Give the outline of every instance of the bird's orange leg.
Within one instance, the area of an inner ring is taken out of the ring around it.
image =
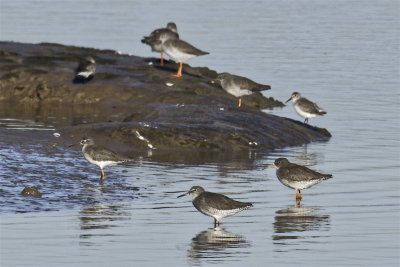
[[[104,180],[104,171],[105,170],[101,169],[101,175],[100,180]]]
[[[177,73],[171,76],[177,77],[181,77],[182,75],[183,62],[181,62],[180,61],[179,66]]]
[[[238,107],[241,107],[242,101],[242,99],[240,97],[238,100]]]
[[[302,199],[302,195],[300,190],[298,190],[300,189],[296,190],[296,204],[299,205]]]
[[[164,66],[163,53],[161,50],[160,55],[160,66]]]

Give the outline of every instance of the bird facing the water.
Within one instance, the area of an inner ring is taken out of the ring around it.
[[[252,203],[239,202],[221,194],[210,192],[205,191],[203,187],[197,186],[193,186],[190,190],[183,194],[178,196],[178,198],[188,195],[192,196],[192,202],[195,208],[202,213],[206,215],[214,218],[214,227],[220,224],[220,220],[225,217],[232,216],[241,211],[252,207]]]
[[[85,158],[91,163],[96,165],[100,167],[101,171],[101,175],[100,180],[104,180],[104,167],[109,166],[128,161],[129,159],[121,155],[117,154],[117,153],[106,148],[95,144],[94,140],[90,138],[83,138],[79,143],[71,145],[72,146],[80,144],[82,147],[82,151]]]
[[[219,74],[215,80],[220,82],[221,86],[225,91],[234,96],[238,98],[238,107],[240,107],[242,102],[241,97],[245,95],[249,95],[255,92],[257,92],[271,89],[271,86],[257,83],[245,77],[240,76],[231,74],[226,72]]]
[[[286,103],[292,100],[295,110],[301,117],[305,118],[305,119],[304,123],[308,123],[308,119],[311,118],[321,115],[321,116],[327,113],[315,103],[303,97],[297,92],[293,92],[291,96],[285,103]]]
[[[96,63],[93,57],[89,56],[88,56],[84,58],[84,59],[80,61],[78,66],[76,70],[76,74],[74,78],[73,83],[85,83],[93,79],[95,73],[96,67]]]
[[[310,169],[304,166],[298,165],[290,162],[285,158],[278,158],[269,167],[273,168],[274,166],[276,169],[276,175],[281,183],[288,187],[296,190],[296,203],[299,204],[302,198],[302,195],[300,190],[308,188],[314,185],[319,183],[324,180],[332,178],[332,174],[323,174]]]
[[[179,39],[179,35],[177,31],[177,27],[175,23],[173,22],[169,22],[166,27],[167,28],[162,28],[154,30],[149,36],[145,36],[141,41],[143,43],[149,45],[154,52],[160,52],[160,65],[163,66],[164,64],[163,53],[164,53],[160,39],[161,38],[168,40],[169,39]]]

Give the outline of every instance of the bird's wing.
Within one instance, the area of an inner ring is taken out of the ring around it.
[[[313,180],[318,180],[324,178],[329,178],[333,176],[329,174],[322,174],[320,173],[303,166],[295,164],[292,164],[292,166],[284,167],[286,168],[279,169],[279,174],[281,177],[285,177],[288,179],[296,181]]]
[[[235,84],[237,84],[240,88],[241,89],[245,89],[253,91],[259,91],[268,90],[272,88],[268,85],[265,85],[257,83],[245,77],[240,76],[236,75],[232,75]]]
[[[314,113],[318,114],[320,113],[325,114],[326,112],[321,109],[317,104],[305,98],[301,98],[297,103],[302,110],[308,113]]]
[[[206,52],[199,49],[190,44],[185,41],[179,39],[176,39],[172,40],[172,45],[177,46],[178,46],[181,51],[185,53],[197,55],[205,55],[210,53],[208,52]]]
[[[222,210],[227,209],[233,209],[233,207],[238,208],[246,208],[252,206],[252,204],[250,203],[240,202],[232,199],[224,195],[216,193],[209,192],[205,192],[202,199],[206,205],[216,209]]]
[[[153,31],[148,37],[143,37],[145,38],[158,39],[163,36],[168,37],[168,39],[179,39],[179,34],[168,29],[164,28],[160,29],[158,29]]]
[[[87,154],[88,152],[94,160],[99,161],[124,161],[129,160],[121,155],[120,155],[115,152],[103,147],[97,146],[93,147],[89,147],[87,150]]]

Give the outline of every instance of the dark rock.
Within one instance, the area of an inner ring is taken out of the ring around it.
[[[31,187],[27,186],[22,190],[21,194],[26,196],[30,196],[41,197],[42,195],[43,194],[39,191],[37,186],[33,186]]]
[[[28,44],[8,42],[0,42],[0,101],[12,106],[14,110],[24,107],[21,111],[32,119],[40,118],[44,121],[56,118],[55,125],[63,128],[64,133],[61,137],[77,140],[87,135],[108,143],[122,144],[131,149],[149,149],[149,144],[137,137],[136,130],[158,149],[237,150],[248,148],[272,149],[302,144],[317,140],[326,140],[331,136],[327,130],[314,127],[292,120],[268,114],[259,110],[284,106],[281,102],[258,93],[243,97],[243,104],[241,108],[236,107],[237,99],[210,82],[217,76],[216,72],[205,67],[196,69],[185,64],[183,77],[177,79],[170,75],[176,72],[177,64],[171,61],[166,61],[166,67],[159,67],[158,60],[118,54],[111,50],[102,50],[45,43],[41,44]],[[73,84],[74,70],[79,59],[89,55],[97,61],[97,72],[92,81],[83,84]],[[7,109],[5,104],[0,104],[0,108]]]
[[[271,149],[319,140],[327,140],[330,136],[328,131],[295,121],[268,114],[252,109],[239,109],[235,106],[229,107],[189,105],[155,104],[150,106],[148,110],[142,114],[135,113],[125,118],[124,122],[86,124],[65,128],[63,133],[76,140],[86,136],[90,136],[101,142],[107,143],[114,142],[114,146],[120,144],[133,150],[143,150],[149,148],[148,142],[154,147],[158,149],[193,149],[226,151],[231,150],[239,150],[248,148]],[[137,132],[149,141],[143,141],[137,136]]]
[[[219,103],[234,102],[235,98],[230,96],[221,89],[209,83],[217,76],[216,72],[205,67],[195,68],[185,65],[184,70],[186,75],[180,79],[173,78],[170,74],[176,72],[177,64],[171,61],[166,61],[166,66],[162,68],[156,64],[148,65],[150,60],[134,56],[118,55],[115,51],[66,46],[46,43],[38,45],[8,42],[0,42],[0,92],[2,96],[1,100],[12,100],[33,103],[52,103],[79,104],[96,103],[107,104],[111,102],[116,102],[125,105],[143,103],[142,99],[138,99],[137,95],[147,98],[145,102],[162,102],[166,100],[175,103],[192,103],[200,100],[204,105],[208,101],[217,97]],[[90,83],[84,85],[71,83],[73,72],[79,59],[88,55],[93,56],[97,63],[97,74]],[[283,104],[280,102],[257,94],[250,97],[244,104],[259,108],[272,108]],[[47,89],[52,92],[52,97],[37,96],[35,88],[42,87],[43,82],[47,85]],[[9,88],[25,87],[24,94],[12,95]],[[200,99],[193,98],[192,94],[207,96]],[[173,83],[170,88],[166,83]],[[153,60],[158,63],[158,58]],[[129,97],[125,96],[128,91]],[[183,93],[178,95],[177,92]]]

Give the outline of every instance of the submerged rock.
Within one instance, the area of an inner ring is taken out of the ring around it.
[[[183,77],[178,79],[171,76],[176,70],[176,64],[168,60],[163,68],[158,65],[158,59],[151,59],[119,54],[111,50],[101,50],[53,44],[28,44],[8,42],[0,42],[0,102],[15,103],[16,108],[22,105],[33,107],[34,112],[39,113],[42,120],[52,117],[58,118],[56,126],[63,129],[62,138],[78,140],[85,136],[90,136],[106,143],[124,144],[131,148],[146,149],[150,148],[165,149],[238,150],[246,148],[272,149],[307,143],[317,140],[326,140],[331,136],[327,130],[314,127],[290,119],[268,114],[259,110],[284,106],[281,102],[258,93],[243,97],[242,107],[237,108],[237,99],[212,82],[217,76],[216,72],[205,67],[195,69],[185,64]],[[72,84],[77,62],[87,56],[93,57],[96,62],[96,74],[92,80],[84,84]],[[31,114],[32,118],[36,119],[38,114]],[[273,92],[273,88],[265,94],[269,95]]]
[[[30,196],[41,197],[42,195],[43,194],[39,191],[37,186],[33,186],[31,187],[27,186],[22,190],[21,194],[26,196]]]

